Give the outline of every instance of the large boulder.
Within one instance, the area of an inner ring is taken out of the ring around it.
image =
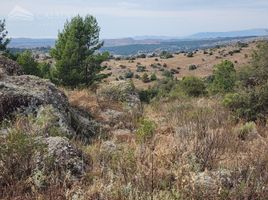
[[[45,120],[52,120],[54,124],[58,124],[62,132],[69,137],[78,137],[88,142],[92,136],[96,134],[99,125],[92,120],[89,114],[78,110],[70,106],[67,98],[63,92],[56,88],[56,86],[49,81],[34,76],[24,75],[19,76],[5,76],[0,79],[0,120],[17,115],[19,113],[27,115],[33,115],[40,118],[46,116]]]

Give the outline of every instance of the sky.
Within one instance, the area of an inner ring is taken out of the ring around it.
[[[58,33],[63,27],[66,20],[78,14],[83,15],[90,14],[96,17],[101,28],[101,39],[129,37],[149,35],[178,37],[190,35],[199,32],[220,32],[258,28],[268,28],[268,0],[0,0],[0,19],[5,18],[10,37],[51,38],[56,38]]]

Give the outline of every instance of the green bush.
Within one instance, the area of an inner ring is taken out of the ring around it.
[[[156,81],[157,79],[157,77],[155,73],[151,75],[150,78],[151,81]]]
[[[215,66],[213,71],[212,82],[209,89],[210,89],[211,92],[215,94],[218,93],[225,93],[233,91],[234,89],[235,84],[236,80],[236,71],[232,62],[228,61],[223,61],[223,62]]]
[[[160,57],[162,59],[166,59],[173,58],[173,55],[170,53],[166,51],[162,51],[164,52],[161,52]]]
[[[126,72],[124,76],[125,78],[130,79],[128,78],[133,78],[134,74],[134,73],[129,70],[129,71]]]
[[[137,137],[138,141],[143,142],[145,142],[152,138],[155,132],[156,127],[155,123],[147,119],[143,118],[141,119],[140,119],[138,124],[138,128],[136,132]]]
[[[254,53],[252,57],[251,64],[239,71],[238,76],[238,86],[239,86],[235,92],[231,94],[227,94],[223,100],[223,104],[231,110],[238,118],[242,118],[248,121],[253,121],[260,120],[266,122],[267,117],[268,113],[268,66],[268,42],[263,42],[258,45],[258,49]]]
[[[238,136],[241,140],[245,140],[248,136],[251,133],[255,131],[256,131],[256,124],[253,122],[248,122],[244,124],[238,129]]]
[[[143,90],[139,91],[139,97],[141,101],[141,102],[150,103],[150,101],[158,95],[159,91],[158,89],[154,87],[155,88],[150,88],[146,90]]]
[[[196,70],[197,68],[197,66],[195,65],[190,65],[189,68],[189,70],[193,71],[191,70]]]
[[[172,75],[171,71],[167,70],[165,70],[162,72],[162,76],[166,77],[167,78],[173,78],[173,73]]]
[[[150,81],[150,79],[147,73],[144,73],[142,76],[141,80],[145,83],[151,82]]]
[[[191,58],[192,57],[194,56],[193,52],[189,52],[187,55],[187,57]]]
[[[137,66],[136,72],[145,72],[146,70],[146,66],[138,65]]]
[[[51,67],[51,65],[47,63],[38,63],[39,75],[41,77],[46,79],[50,79],[51,77],[50,71]]]
[[[206,87],[204,83],[201,79],[198,78],[193,76],[188,76],[190,77],[184,77],[182,81],[181,80],[181,85],[182,89],[185,93],[186,95],[196,97],[206,94]]]
[[[248,121],[255,121],[259,119],[266,122],[266,118],[268,113],[268,82],[264,85],[259,87],[255,87],[254,90],[243,90],[239,91],[236,93],[228,94],[224,97],[223,104],[231,110],[238,118],[242,118],[247,120]]]
[[[31,75],[40,76],[40,71],[38,67],[38,61],[37,63],[33,57],[32,53],[29,51],[25,51],[19,55],[17,59],[18,64],[21,65],[23,70],[25,74]]]
[[[45,152],[46,146],[42,144],[30,134],[14,128],[10,128],[8,134],[5,138],[0,140],[0,182],[1,186],[0,193],[3,193],[2,189],[6,187],[11,187],[15,186],[20,183],[24,189],[29,189],[28,187],[30,177],[33,175],[35,169],[35,165],[37,152]]]

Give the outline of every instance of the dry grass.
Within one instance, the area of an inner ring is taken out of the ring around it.
[[[102,64],[106,66],[111,67],[111,70],[104,71],[108,73],[112,72],[112,76],[105,80],[108,84],[110,80],[114,80],[121,75],[124,76],[124,74],[127,70],[131,70],[134,74],[138,74],[142,77],[144,72],[138,73],[136,71],[136,67],[139,62],[141,66],[146,66],[146,70],[149,75],[155,73],[158,78],[162,78],[162,72],[157,69],[153,68],[149,65],[159,63],[162,65],[167,64],[166,69],[177,69],[179,66],[179,74],[174,75],[179,79],[185,76],[190,76],[205,77],[211,74],[213,70],[213,66],[217,64],[222,60],[229,60],[235,63],[236,68],[240,68],[240,67],[248,64],[252,50],[256,48],[256,43],[250,43],[249,47],[242,49],[240,53],[236,53],[232,55],[229,55],[228,52],[235,50],[240,48],[233,46],[229,46],[218,49],[207,50],[209,54],[211,51],[214,55],[204,54],[202,49],[193,55],[195,56],[189,58],[183,54],[175,55],[174,54],[174,58],[166,59],[161,59],[157,57],[158,61],[155,61],[156,58],[146,58],[144,59],[140,58],[136,59],[133,63],[126,60],[121,60],[119,61],[115,60],[111,60]],[[148,87],[154,83],[144,83],[140,80],[133,78],[133,82],[137,88],[141,88]],[[189,70],[189,66],[194,64],[199,67],[195,70]],[[121,68],[122,65],[127,67],[124,69]],[[226,56],[222,55],[226,54]]]
[[[91,146],[84,146],[84,150],[93,158],[94,165],[93,170],[87,174],[79,188],[87,199],[119,200],[124,199],[189,199],[266,199],[268,195],[267,186],[268,186],[267,127],[257,126],[258,136],[253,139],[242,141],[237,134],[237,127],[242,126],[234,123],[230,117],[230,113],[223,108],[216,99],[198,98],[200,99],[188,99],[172,101],[163,101],[144,107],[144,117],[153,121],[158,125],[152,138],[144,142],[140,142],[134,131],[132,140],[117,141],[113,136],[108,138],[110,146],[103,140],[96,140]],[[196,185],[196,177],[202,174],[220,173],[225,170],[231,173],[231,183],[227,186],[218,182],[214,182],[213,188]]]

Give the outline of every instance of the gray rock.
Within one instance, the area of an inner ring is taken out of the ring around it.
[[[0,120],[10,116],[16,115],[17,113],[21,113],[26,115],[33,114],[39,116],[46,111],[49,107],[49,115],[46,116],[50,119],[52,114],[55,118],[53,123],[57,122],[58,124],[65,133],[67,135],[71,137],[78,137],[86,141],[90,140],[91,137],[97,133],[98,129],[98,124],[93,121],[89,115],[78,110],[74,108],[70,107],[68,100],[64,93],[57,89],[56,86],[49,81],[33,76],[29,76],[23,75],[21,76],[6,76],[0,80]]]
[[[86,172],[92,168],[92,161],[90,157],[83,154],[82,151],[70,143],[68,139],[63,137],[50,137],[46,138],[39,138],[41,142],[47,146],[45,153],[39,154],[36,157],[36,171],[35,175],[39,175],[34,178],[39,177],[39,179],[35,180],[40,180],[40,175],[49,173],[47,171],[55,172],[61,176],[57,177],[61,179],[68,175],[70,175],[71,180],[76,180],[82,177]],[[49,166],[45,166],[47,165],[46,161],[50,159]]]
[[[142,108],[140,99],[133,85],[130,81],[114,81],[109,83],[109,85],[102,85],[97,91],[97,97],[99,102],[101,103],[108,104],[114,101],[115,102],[120,102],[124,104],[125,108],[125,110],[129,111],[132,113],[140,113]]]
[[[7,76],[22,75],[23,73],[21,66],[19,65],[14,61],[5,57],[0,55],[0,78],[7,75]]]

